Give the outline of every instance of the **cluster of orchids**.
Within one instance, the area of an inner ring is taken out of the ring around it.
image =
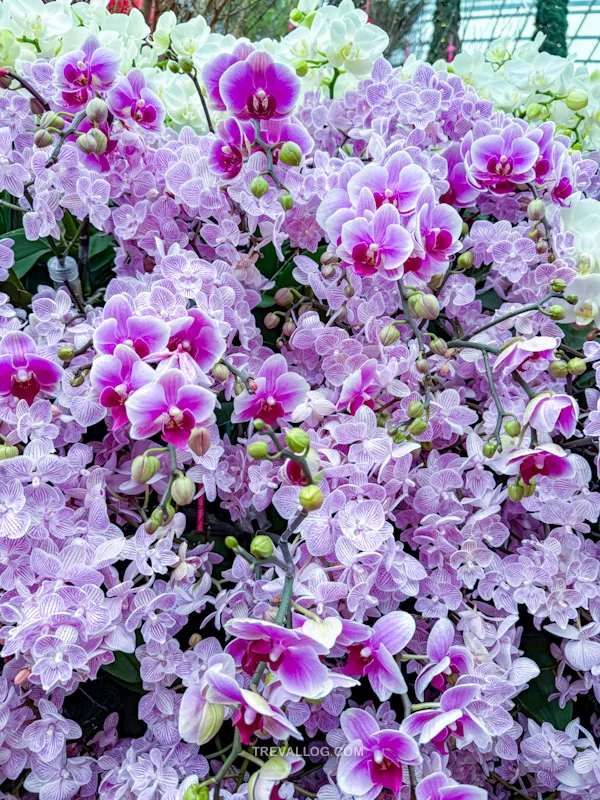
[[[0,9],[0,710],[0,799],[55,800],[600,800],[600,454],[600,184],[593,93],[596,80],[560,58],[550,85],[501,102],[491,89],[519,79],[539,56],[535,46],[509,60],[507,43],[496,43],[481,70],[465,56],[433,66],[410,59],[397,69],[382,57],[388,37],[351,4],[293,9],[291,32],[281,41],[253,42],[211,32],[201,17],[182,23],[165,13],[151,31],[138,11],[110,15],[102,2],[5,0]]]

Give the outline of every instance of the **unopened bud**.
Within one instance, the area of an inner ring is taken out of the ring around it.
[[[16,446],[8,445],[0,445],[0,461],[8,460],[13,458],[19,456],[19,451]]]
[[[178,505],[183,506],[189,505],[192,501],[196,492],[196,486],[193,480],[187,476],[183,475],[176,478],[173,482],[171,488],[171,495],[173,499]]]
[[[439,316],[440,310],[437,298],[433,295],[419,293],[413,303],[410,304],[413,312],[415,316],[422,319],[435,320]]]
[[[290,289],[286,287],[277,290],[274,296],[274,299],[277,305],[284,306],[291,305],[293,302],[293,295]]]
[[[209,800],[209,790],[208,786],[204,786],[197,784],[195,784],[187,788],[183,796],[183,800]]]
[[[265,422],[261,419],[255,419],[253,422],[254,427],[255,431],[260,432],[265,429]]]
[[[294,8],[290,14],[290,21],[296,24],[300,24],[305,18],[305,14],[302,10],[298,8]],[[293,62],[293,66],[297,63]],[[300,60],[302,59],[297,59]]]
[[[323,495],[320,489],[316,485],[303,486],[299,493],[299,502],[302,508],[306,511],[318,510],[322,505],[324,501]]]
[[[550,284],[551,291],[555,292],[560,293],[564,292],[567,287],[567,282],[562,279],[554,279]]]
[[[503,426],[505,431],[509,436],[514,437],[518,436],[521,431],[521,426],[517,419],[510,419],[505,421]]]
[[[497,449],[497,444],[492,441],[487,441],[483,446],[482,450],[484,457],[488,458],[492,458],[495,454]]]
[[[266,314],[264,320],[264,324],[266,328],[270,330],[274,329],[279,326],[280,321],[279,317],[275,313],[269,312],[271,313]]]
[[[189,638],[188,643],[190,648],[193,648],[197,646],[202,640],[202,636],[198,633],[197,632],[192,634]]]
[[[45,108],[43,104],[35,97],[31,97],[29,101],[29,105],[31,113],[37,116],[41,115],[45,112]]]
[[[536,487],[535,479],[532,479],[528,485],[526,482],[523,486],[523,496],[526,498],[531,496],[534,494]]]
[[[398,444],[403,443],[406,439],[406,434],[404,431],[400,430],[394,434],[393,439],[394,443]]]
[[[258,199],[267,193],[269,189],[269,185],[265,179],[261,176],[257,176],[251,181],[250,186],[250,190],[254,197]]]
[[[249,444],[247,448],[248,455],[252,458],[258,460],[264,459],[268,456],[269,452],[268,443],[263,441],[257,441]]]
[[[379,339],[382,345],[387,346],[391,346],[399,340],[400,336],[398,329],[395,325],[389,324],[384,326],[381,330],[379,334]]]
[[[79,375],[74,375],[70,380],[70,385],[75,388],[82,386],[85,381],[85,378],[83,374],[77,374]]]
[[[419,419],[414,419],[412,423],[407,427],[407,432],[412,435],[419,435],[425,432],[427,425],[426,421],[421,418],[417,418]]]
[[[74,348],[70,346],[63,346],[58,349],[57,354],[58,358],[63,361],[71,361],[74,357]]]
[[[587,368],[586,363],[584,360],[578,357],[570,359],[567,363],[567,368],[569,373],[573,376],[579,376],[585,373]]]
[[[329,280],[336,275],[336,270],[333,264],[325,264],[321,270],[321,274],[324,279]]]
[[[238,542],[235,536],[228,536],[224,538],[224,542],[225,546],[229,549],[236,549],[238,546]]]
[[[549,371],[551,375],[555,378],[565,378],[569,373],[568,365],[565,361],[557,360],[550,363],[549,367]]]
[[[77,138],[77,145],[81,151],[87,154],[92,154],[101,155],[106,151],[107,145],[107,138],[103,132],[98,129],[94,128]]]
[[[252,539],[250,546],[250,552],[254,557],[263,559],[268,558],[273,554],[273,543],[269,536],[265,535],[257,535]]]
[[[294,205],[293,197],[289,194],[282,194],[279,198],[280,204],[284,211],[288,211],[292,209]]]
[[[219,382],[225,382],[229,377],[230,373],[229,368],[224,364],[220,363],[215,365],[212,369],[212,374],[215,380]]]
[[[530,104],[527,108],[525,112],[526,118],[529,120],[533,120],[539,118],[543,114],[544,110],[540,103],[535,102]]]
[[[507,489],[508,497],[514,502],[519,502],[523,498],[524,494],[524,490],[522,486],[515,483],[509,485]]]
[[[134,481],[139,484],[144,484],[149,482],[157,473],[160,467],[160,460],[155,456],[143,454],[133,459],[131,466],[131,475]]]
[[[546,212],[546,208],[544,203],[540,198],[535,198],[529,202],[527,209],[528,218],[532,221],[541,221],[544,217]]]
[[[424,405],[422,401],[411,401],[408,406],[407,413],[409,418],[414,419],[420,417],[424,414],[425,410]]]
[[[446,356],[448,352],[448,346],[446,341],[438,337],[430,342],[430,348],[432,352],[438,355]]]
[[[573,111],[580,111],[588,105],[589,99],[587,92],[585,90],[577,89],[573,89],[568,94],[565,100],[565,102],[568,108]]]
[[[565,301],[571,305],[576,305],[578,301],[578,296],[571,294],[565,296]]]
[[[92,122],[99,124],[106,122],[108,115],[108,106],[106,102],[100,98],[94,98],[89,101],[86,107],[86,117]]]
[[[47,111],[42,116],[39,122],[39,128],[46,129],[52,128],[59,131],[63,130],[66,121],[58,114],[52,111]]]
[[[48,130],[44,129],[38,129],[34,136],[34,143],[36,147],[41,148],[47,147],[53,143],[54,139],[52,135]]]
[[[301,428],[292,428],[285,434],[285,440],[288,447],[296,454],[304,453],[308,448],[310,444],[310,438],[308,433]]]
[[[284,323],[282,330],[282,334],[288,337],[292,336],[296,329],[296,326],[294,322],[289,320]]]
[[[179,66],[177,62],[170,60],[168,64],[168,67],[169,71],[175,74],[179,74],[181,71]]]
[[[157,521],[151,516],[144,524],[144,529],[147,534],[150,535],[154,534],[159,528],[161,523]],[[161,517],[162,519],[162,514]]]
[[[194,65],[191,59],[185,56],[178,59],[178,64],[181,71],[188,75],[192,73],[194,69]]]
[[[566,315],[566,311],[564,307],[556,304],[551,306],[547,310],[547,314],[552,320],[557,321],[564,319]]]
[[[294,142],[288,141],[283,144],[278,153],[278,160],[282,163],[288,166],[299,166],[302,162],[302,158],[303,156],[301,148]]]
[[[541,239],[536,243],[535,247],[537,253],[541,255],[547,252],[548,252],[548,243],[546,239]]]
[[[16,675],[13,680],[13,683],[17,686],[21,686],[27,683],[29,680],[32,670],[31,668],[22,668]]]
[[[188,442],[188,446],[193,453],[199,457],[205,456],[211,447],[211,436],[209,430],[204,427],[195,427],[191,433]]]
[[[474,263],[474,256],[472,251],[468,251],[460,254],[457,258],[457,266],[462,269],[467,269],[472,267]]]
[[[429,371],[429,366],[428,361],[424,358],[419,358],[416,362],[416,368],[419,373],[423,374],[427,374]]]
[[[348,299],[350,299],[354,296],[355,292],[354,288],[349,284],[347,284],[344,289],[344,296]]]

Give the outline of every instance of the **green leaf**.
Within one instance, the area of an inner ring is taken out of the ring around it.
[[[273,297],[269,295],[263,295],[259,304],[258,305],[259,308],[270,308],[275,305],[275,301]]]
[[[567,347],[581,352],[586,341],[587,334],[590,332],[591,328],[584,328],[580,330],[576,330],[569,325],[558,325],[564,331],[565,335],[562,341]]]
[[[111,675],[128,684],[134,684],[141,683],[140,674],[140,665],[138,660],[134,654],[117,651],[115,654],[115,660],[110,664],[103,665],[103,669]]]
[[[110,248],[114,249],[114,240],[111,234],[101,234],[97,233],[92,235],[90,239],[89,254],[90,259],[96,256]]]
[[[482,303],[483,308],[489,310],[496,310],[501,307],[504,301],[498,296],[496,292],[492,290],[489,290],[477,296]]]
[[[549,701],[547,697],[556,692],[554,667],[555,662],[550,652],[550,640],[542,633],[524,633],[520,644],[526,656],[536,662],[540,669],[540,675],[529,683],[529,688],[518,696],[517,701],[523,711],[539,723],[550,722],[556,729],[564,730],[573,717],[573,704],[570,700],[562,710],[556,699]]]
[[[29,272],[42,257],[47,258],[50,250],[45,240],[28,241],[26,238],[24,230],[22,228],[10,231],[5,234],[5,236],[15,241],[12,249],[15,257],[15,262],[12,269],[17,277],[21,278]]]
[[[16,307],[24,309],[31,305],[32,296],[23,286],[19,278],[18,278],[11,269],[9,273],[9,278],[5,281],[0,283],[0,291],[8,295],[12,304]]]

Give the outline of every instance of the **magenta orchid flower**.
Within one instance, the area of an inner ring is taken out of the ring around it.
[[[456,207],[467,207],[473,205],[481,192],[469,182],[463,157],[460,152],[460,143],[454,142],[443,151],[442,155],[447,162],[448,166],[448,173],[447,178],[449,185],[449,189],[440,198],[440,202],[448,204]]]
[[[286,117],[290,115],[297,101],[300,90],[300,80],[292,70],[283,64],[275,62],[269,54],[263,51],[253,51],[243,60],[236,61],[224,71],[218,81],[218,92],[227,111],[239,119],[266,119]]]
[[[170,322],[170,337],[167,348],[172,353],[187,354],[204,372],[208,372],[223,355],[226,347],[226,342],[219,333],[214,322],[206,313],[197,308],[190,308],[186,317],[182,317]]]
[[[556,394],[552,392],[544,392],[530,400],[523,414],[523,424],[528,424],[535,430],[539,432],[550,433],[557,431],[567,438],[572,437],[576,429],[579,416],[579,405],[574,398],[566,394]]]
[[[414,250],[414,240],[401,223],[400,215],[396,207],[388,203],[381,206],[373,213],[367,210],[364,216],[349,220],[342,225],[341,242],[337,249],[337,253],[344,263],[352,267],[358,275],[369,276],[377,273],[391,280],[402,276],[404,264]]]
[[[474,668],[474,662],[471,653],[464,647],[453,644],[455,633],[455,627],[448,618],[440,618],[433,626],[430,632],[427,643],[427,652],[430,662],[418,675],[415,682],[415,693],[418,699],[423,701],[425,689],[431,684],[440,691],[444,691],[448,677],[471,673]]]
[[[533,449],[518,450],[507,458],[505,473],[509,475],[520,474],[526,484],[530,484],[531,480],[538,475],[543,475],[554,478],[561,478],[570,477],[573,473],[573,468],[568,458],[568,454],[558,445],[552,443],[539,445]]]
[[[244,422],[254,419],[260,419],[270,425],[274,425],[278,419],[287,419],[293,410],[305,400],[309,385],[302,376],[288,372],[288,366],[284,357],[278,353],[271,356],[265,361],[252,384],[253,393],[246,390],[234,399],[233,422]]]
[[[113,355],[103,355],[94,359],[90,373],[90,382],[99,399],[100,404],[111,411],[114,419],[114,429],[118,429],[129,422],[124,405],[131,393],[145,385],[154,381],[155,377],[154,371],[149,365],[144,363],[132,349],[121,344],[116,346]]]
[[[245,149],[245,133],[240,123],[234,118],[218,121],[216,128],[217,137],[212,142],[209,155],[209,165],[211,170],[228,179],[234,178],[241,171]]]
[[[37,347],[35,341],[28,335],[19,331],[10,331],[0,342],[0,395],[11,395],[16,398],[25,400],[30,406],[40,391],[49,392],[55,391],[63,375],[63,369],[52,361],[37,354]]]
[[[490,743],[490,735],[480,722],[473,717],[466,707],[479,697],[480,687],[474,684],[464,684],[455,686],[445,691],[440,700],[440,707],[435,709],[428,709],[414,712],[402,721],[401,730],[408,735],[418,737],[420,744],[432,743],[441,754],[447,752],[446,742],[451,736],[467,744],[473,740],[480,747],[484,748]]]
[[[111,88],[119,72],[120,56],[114,51],[105,47],[101,47],[99,41],[94,37],[90,37],[82,45],[80,49],[65,54],[59,57],[55,64],[55,79],[58,92],[58,101],[66,104],[69,110],[77,111],[85,107],[88,102],[99,92],[105,92]]]
[[[403,650],[413,637],[415,630],[415,623],[412,616],[402,611],[396,611],[388,614],[377,620],[371,630],[370,638],[364,642],[350,648],[348,660],[343,672],[350,675],[367,676],[375,693],[381,701],[387,700],[394,694],[406,693],[406,685],[399,666],[393,657]]]
[[[131,302],[126,295],[115,295],[108,300],[104,309],[103,320],[94,333],[93,339],[96,351],[103,354],[112,354],[118,344],[124,344],[131,348],[142,358],[164,351],[170,337],[170,331],[168,325],[158,318],[151,316],[138,316],[134,313]]]
[[[337,772],[337,782],[341,791],[346,795],[365,800],[375,800],[383,788],[389,790],[394,797],[398,796],[403,783],[403,767],[419,765],[422,759],[416,741],[404,732],[396,730],[381,730],[377,721],[366,711],[356,708],[351,708],[343,712],[340,718],[341,728],[349,743],[344,749],[339,761]]]
[[[165,117],[165,108],[155,93],[148,87],[143,72],[139,69],[133,69],[114,86],[107,94],[106,99],[112,113],[127,127],[139,127],[148,131],[160,131]]]
[[[227,110],[225,103],[220,91],[220,81],[225,72],[233,65],[246,60],[251,53],[255,52],[255,48],[251,44],[241,43],[236,46],[232,53],[221,53],[205,65],[202,72],[202,77],[211,105],[217,110],[223,111]]]
[[[261,620],[235,619],[226,623],[225,627],[228,633],[236,638],[226,649],[249,675],[253,674],[259,663],[267,662],[271,671],[279,680],[283,689],[296,699],[319,697],[322,686],[328,678],[328,670],[318,657],[328,653],[328,648],[297,630],[290,630],[278,625]]]
[[[147,384],[131,394],[125,403],[127,415],[132,424],[131,435],[135,440],[149,438],[160,432],[164,440],[175,447],[184,448],[194,427],[208,421],[214,410],[216,398],[213,393],[202,387],[186,384],[185,378],[179,370],[166,370],[155,382]]]
[[[554,357],[554,352],[558,343],[554,337],[539,336],[530,339],[514,341],[502,350],[496,359],[493,367],[494,371],[502,370],[502,374],[506,375],[535,361],[551,361]]]
[[[418,199],[422,191],[430,185],[430,178],[426,171],[418,165],[413,163],[409,155],[405,152],[396,152],[382,166],[370,164],[353,176],[348,183],[347,192],[352,205],[357,205],[362,188],[368,188],[372,193],[377,207],[387,203],[392,205],[402,214],[408,214],[413,212],[417,206]]]
[[[479,188],[489,187],[500,193],[514,190],[514,184],[526,183],[536,177],[534,167],[539,155],[538,145],[524,134],[523,128],[516,122],[505,127],[497,134],[491,134],[472,141],[472,134],[468,135],[463,144],[469,176],[475,186]]]
[[[424,777],[416,786],[415,792],[417,800],[487,800],[488,796],[488,792],[482,788],[470,785],[458,784],[442,772],[437,772]]]
[[[437,203],[433,190],[430,186],[423,191],[419,199],[416,228],[414,233],[416,245],[414,255],[407,260],[404,266],[404,273],[413,272],[424,281],[428,281],[436,274],[445,273],[451,256],[461,249],[462,245],[459,239],[462,229],[462,219],[456,210],[449,205]]]

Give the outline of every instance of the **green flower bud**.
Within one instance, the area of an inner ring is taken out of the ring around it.
[[[83,385],[85,381],[85,376],[82,374],[77,374],[79,375],[74,375],[70,380],[70,385],[73,387],[77,388]]]
[[[299,493],[299,502],[302,508],[306,511],[318,510],[322,505],[324,501],[323,495],[320,489],[316,485],[303,486]]]
[[[228,368],[225,364],[218,363],[214,366],[212,370],[212,374],[215,379],[220,382],[225,382],[229,378],[230,372]]]
[[[474,263],[474,256],[472,251],[468,251],[460,254],[457,258],[457,266],[462,269],[467,269],[472,267]]]
[[[301,24],[304,19],[306,15],[302,10],[298,8],[293,8],[290,14],[290,21],[296,24]]]
[[[175,74],[179,74],[181,71],[179,66],[177,62],[170,60],[168,64],[168,70]]]
[[[539,118],[544,112],[544,108],[539,103],[535,102],[529,105],[525,111],[525,115],[528,120],[533,120]]]
[[[39,128],[46,129],[52,128],[59,131],[63,130],[66,121],[58,114],[52,111],[45,111],[39,122]]]
[[[497,448],[496,442],[489,441],[484,444],[482,449],[483,455],[487,458],[492,458],[496,452]]]
[[[209,450],[211,445],[211,438],[209,430],[204,427],[195,427],[191,433],[188,442],[188,446],[193,453],[199,457],[205,456]]]
[[[448,346],[446,341],[438,337],[431,341],[430,346],[431,351],[436,354],[443,356],[446,356],[448,352]]]
[[[569,372],[568,366],[566,362],[561,360],[557,360],[550,363],[549,367],[549,371],[551,375],[555,378],[562,378],[566,377]]]
[[[257,176],[251,181],[250,186],[250,190],[253,195],[258,199],[267,193],[269,189],[269,185],[265,179],[265,178],[261,176]]]
[[[310,438],[308,433],[304,430],[300,428],[292,428],[286,433],[285,438],[286,443],[292,452],[297,454],[304,453],[308,448],[310,444]]]
[[[589,99],[587,92],[580,89],[573,89],[568,94],[565,100],[565,102],[568,108],[573,111],[578,111],[583,109],[588,105]]]
[[[573,376],[579,376],[585,373],[587,368],[586,362],[582,358],[577,357],[570,359],[567,363],[567,368],[569,373]]]
[[[279,198],[280,205],[281,205],[284,211],[288,211],[292,209],[294,205],[293,199],[290,194],[282,194]]]
[[[541,199],[537,198],[529,202],[527,209],[528,217],[532,221],[541,221],[544,217],[546,212],[546,208],[544,203]]]
[[[261,419],[255,419],[254,422],[254,428],[257,432],[261,432],[265,427],[265,422]]]
[[[564,292],[567,287],[567,282],[563,279],[555,279],[551,282],[550,287],[551,291],[555,292],[560,293]]]
[[[504,429],[507,434],[512,437],[515,437],[519,435],[521,431],[521,426],[517,419],[508,419],[504,424]]]
[[[209,800],[209,790],[208,786],[201,786],[196,784],[189,787],[184,794],[183,800]]]
[[[578,296],[571,294],[565,296],[565,301],[571,305],[575,305],[578,301]]]
[[[134,458],[131,467],[131,477],[139,484],[144,484],[149,482],[157,473],[160,467],[160,462],[157,457],[150,455],[143,454]]]
[[[434,295],[418,293],[415,299],[412,303],[409,303],[415,316],[422,319],[433,320],[439,316],[440,310],[438,300]]]
[[[533,478],[529,484],[525,483],[523,485],[523,496],[526,498],[532,496],[534,493],[536,488],[536,484]]]
[[[34,136],[34,144],[39,148],[43,148],[48,146],[52,144],[54,140],[53,136],[48,130],[44,129],[38,129]]]
[[[63,346],[58,349],[57,354],[58,358],[63,361],[71,361],[74,357],[74,350],[72,346]]]
[[[78,137],[76,141],[77,147],[83,152],[87,154],[94,154],[101,155],[106,151],[107,145],[107,138],[103,132],[98,129],[94,128],[86,133]]]
[[[238,542],[235,536],[228,536],[224,538],[224,542],[225,546],[229,549],[236,549],[238,546]]]
[[[250,552],[254,557],[263,559],[268,558],[273,554],[273,543],[269,536],[265,535],[259,535],[254,537],[250,545]]]
[[[564,319],[566,315],[566,311],[564,307],[556,304],[551,306],[547,310],[547,314],[552,320],[557,321]]]
[[[389,324],[382,328],[379,334],[379,339],[383,346],[388,346],[392,345],[399,340],[400,336],[398,329],[395,325]]]
[[[176,478],[173,482],[171,488],[171,496],[176,503],[181,506],[189,505],[192,501],[196,492],[196,486],[193,480],[186,476],[183,475]]]
[[[86,107],[86,115],[89,120],[95,123],[100,124],[106,122],[108,115],[108,106],[106,102],[100,98],[94,98],[89,101]]]
[[[427,425],[426,421],[421,418],[416,418],[407,428],[407,432],[412,435],[419,435],[425,432]]]
[[[178,64],[181,71],[188,75],[192,73],[194,69],[194,65],[192,60],[188,57],[184,56],[178,59]]]
[[[248,445],[247,450],[250,457],[254,459],[259,460],[265,459],[268,455],[269,451],[268,443],[263,441],[252,442],[252,443]]]
[[[298,77],[303,77],[307,75],[309,67],[306,61],[302,58],[298,58],[292,62],[292,67],[295,71]]]
[[[426,410],[422,401],[413,401],[409,403],[407,411],[408,416],[412,419],[415,419],[422,416]]]
[[[299,166],[302,162],[303,155],[300,146],[294,142],[288,141],[282,145],[278,153],[278,160],[282,163],[288,166]]]
[[[507,491],[509,498],[514,502],[518,502],[522,499],[524,495],[524,491],[523,487],[515,483],[508,486]]]
[[[17,447],[9,445],[0,445],[0,461],[11,459],[19,456],[19,451]]]
[[[406,434],[403,430],[398,430],[393,436],[393,441],[398,444],[402,443],[407,440],[406,439]]]
[[[416,368],[418,372],[422,374],[426,374],[429,370],[429,365],[427,359],[423,358],[419,358],[416,362]]]

